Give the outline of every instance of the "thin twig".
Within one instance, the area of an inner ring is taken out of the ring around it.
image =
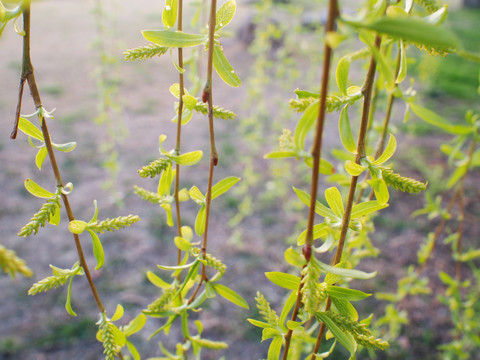
[[[313,230],[315,215],[315,204],[318,192],[319,172],[325,115],[326,113],[326,100],[328,93],[328,86],[332,53],[332,49],[325,42],[324,59],[322,72],[322,76],[319,105],[319,111],[317,119],[315,135],[314,141],[311,153],[313,158],[312,177],[310,196],[311,196],[308,217],[308,222],[306,240],[303,249],[303,254],[307,263],[310,261],[311,257],[313,241]],[[338,5],[336,0],[330,0],[328,19],[325,31],[327,33],[334,30],[336,19],[339,15]],[[302,291],[303,285],[303,274],[299,286],[296,303],[290,320],[295,321],[301,306]],[[290,328],[285,336],[285,346],[282,359],[286,360],[288,355],[293,331]]]
[[[372,54],[370,61],[369,67],[364,85],[363,84],[362,90],[364,97],[360,130],[357,147],[356,163],[359,164],[361,159],[362,159],[366,156],[365,149],[366,138],[371,101],[376,68],[376,63],[375,58]],[[349,191],[348,198],[343,219],[340,237],[336,252],[331,262],[333,266],[339,263],[341,259],[351,216],[351,212],[353,207],[356,187],[358,179],[358,176],[352,176]],[[325,331],[325,326],[323,322],[318,334],[313,353],[309,360],[315,360],[315,355],[319,350]],[[375,39],[375,47],[379,50],[381,42],[381,38],[378,34]],[[329,296],[326,303],[325,311],[329,311],[331,304],[331,300]]]

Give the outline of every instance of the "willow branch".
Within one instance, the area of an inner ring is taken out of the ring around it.
[[[310,261],[311,257],[313,241],[313,230],[315,215],[315,204],[318,192],[319,172],[325,115],[326,113],[326,100],[328,93],[328,87],[331,61],[332,53],[332,49],[325,43],[323,68],[322,71],[322,79],[320,89],[319,111],[316,124],[316,128],[313,146],[311,151],[313,159],[312,176],[310,195],[310,204],[308,216],[308,220],[306,240],[303,250],[303,254],[307,263]],[[335,25],[335,21],[339,14],[338,5],[336,0],[330,0],[329,7],[329,11],[327,23],[325,31],[327,33],[334,30]],[[292,322],[296,320],[301,304],[302,293],[303,283],[302,285],[303,275],[302,275],[295,305],[291,318]],[[282,359],[286,360],[288,355],[293,331],[290,328],[285,336],[285,346]]]
[[[365,150],[366,138],[371,101],[376,68],[376,63],[375,58],[372,54],[370,61],[369,66],[365,82],[362,88],[362,92],[364,96],[360,129],[358,140],[357,149],[356,163],[359,164],[361,160],[366,156]],[[349,191],[348,198],[343,219],[339,243],[337,247],[335,255],[330,264],[333,266],[340,262],[342,255],[352,211],[358,176],[352,176]],[[310,359],[315,360],[315,353],[317,353],[321,344],[325,330],[325,324],[322,323],[316,342],[313,353]],[[375,39],[375,47],[379,50],[381,42],[381,38],[378,34]],[[329,311],[331,304],[331,300],[328,296],[325,311]]]
[[[37,109],[42,108],[42,103],[34,75],[34,70],[31,62],[30,51],[30,1],[25,1],[23,15],[24,23],[24,28],[25,34],[23,38],[22,79],[26,80],[30,89],[32,98]],[[41,124],[41,128],[51,165],[55,178],[57,187],[63,187],[63,183],[52,145],[46,119],[39,115],[39,119]],[[101,313],[105,313],[105,309],[101,301],[95,286],[85,258],[78,234],[73,234],[74,239],[80,263],[84,271],[89,284],[98,309]],[[67,195],[62,192],[62,198],[69,221],[75,220]]]

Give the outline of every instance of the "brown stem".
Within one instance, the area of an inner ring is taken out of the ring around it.
[[[41,110],[42,106],[41,99],[36,82],[30,56],[30,1],[26,1],[24,4],[25,7],[23,12],[24,26],[25,34],[23,38],[23,51],[22,74],[22,78],[25,76],[30,89],[32,98],[37,109]],[[56,160],[47,126],[46,119],[39,115],[41,128],[51,165],[55,178],[57,187],[63,187],[63,184],[58,165]],[[105,309],[101,301],[95,286],[85,258],[78,234],[73,234],[74,239],[80,263],[84,271],[97,305],[98,310],[104,314]],[[67,195],[62,193],[62,198],[69,221],[75,220]]]
[[[183,73],[179,73],[179,86],[180,88],[179,103],[177,121],[177,127],[176,142],[175,151],[176,155],[180,155],[181,143],[181,132],[183,107],[184,85],[184,77]],[[176,208],[177,228],[178,236],[182,238],[181,221],[181,215],[179,195],[180,171],[180,165],[176,163],[176,171],[174,193],[175,204]],[[178,31],[183,31],[183,0],[179,0],[178,5],[178,26],[177,24]],[[183,48],[178,48],[178,58],[179,66],[182,70],[184,65],[183,60]],[[178,248],[177,255],[177,264],[180,264],[182,251]]]
[[[212,75],[213,77],[213,60],[214,38],[214,32],[216,24],[216,0],[211,0],[209,27],[208,63],[207,66],[207,81],[203,95],[207,94],[208,108],[209,131],[210,147],[210,158],[208,182],[206,195],[205,222],[205,230],[203,236],[202,248],[201,249],[202,257],[205,258],[207,250],[208,233],[210,213],[211,204],[214,169],[218,162],[218,156],[215,144],[214,119],[213,114]],[[208,281],[205,264],[202,264],[202,279]]]
[[[308,216],[308,221],[306,239],[303,250],[303,254],[308,264],[311,258],[313,239],[313,230],[315,215],[315,204],[318,192],[319,172],[325,115],[326,113],[326,100],[328,93],[328,86],[332,53],[332,49],[325,42],[324,56],[324,60],[322,72],[322,76],[319,105],[319,111],[317,119],[314,141],[311,153],[313,160],[311,189],[310,192],[310,204]],[[327,23],[325,31],[327,33],[334,30],[336,19],[339,15],[338,5],[336,0],[330,0],[329,5],[329,11]],[[292,322],[296,320],[301,304],[303,283],[302,282],[303,276],[302,274],[295,305],[291,318]],[[282,359],[286,360],[288,355],[293,331],[290,328],[285,336],[285,346]]]
[[[365,82],[362,89],[364,97],[360,130],[357,147],[356,163],[359,164],[361,159],[365,157],[365,146],[372,93],[376,69],[376,62],[374,57],[372,54]],[[343,219],[339,243],[334,257],[331,262],[333,266],[339,263],[341,259],[351,216],[351,212],[353,207],[356,187],[358,179],[358,176],[352,176],[349,191],[348,198]],[[322,342],[325,329],[321,326],[316,342],[315,347],[318,350]],[[375,47],[379,50],[381,42],[381,38],[378,34],[375,39]],[[329,296],[325,307],[325,311],[329,311],[331,304],[331,300]],[[315,360],[315,351],[311,356],[310,360]]]

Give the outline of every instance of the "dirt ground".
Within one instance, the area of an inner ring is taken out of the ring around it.
[[[163,225],[163,210],[139,200],[133,193],[133,184],[154,190],[156,183],[139,178],[136,170],[157,157],[159,133],[168,135],[166,147],[174,147],[175,127],[171,122],[174,100],[167,88],[177,80],[169,54],[151,61],[120,62],[117,69],[123,121],[129,134],[118,146],[120,170],[115,186],[124,206],[118,207],[111,191],[101,188],[109,174],[101,167],[104,155],[99,149],[106,136],[106,129],[93,123],[97,107],[95,72],[98,60],[92,47],[97,35],[93,13],[94,1],[45,0],[32,3],[32,55],[37,79],[46,109],[56,108],[50,128],[54,142],[78,141],[77,149],[71,153],[58,155],[64,182],[72,182],[75,187],[70,197],[76,218],[88,220],[93,215],[93,200],[97,199],[100,209],[99,218],[110,218],[129,213],[140,215],[141,221],[130,228],[103,237],[107,264],[102,270],[93,273],[108,311],[113,312],[118,302],[126,308],[125,321],[129,320],[156,297],[156,293],[145,277],[145,272],[170,261],[172,252],[170,241],[173,233]],[[73,306],[79,317],[72,319],[63,308],[67,289],[58,289],[32,297],[25,295],[32,283],[50,274],[49,264],[68,269],[76,260],[76,253],[64,219],[57,229],[48,226],[29,239],[17,238],[16,233],[42,205],[42,201],[31,197],[24,189],[23,180],[30,177],[50,191],[53,185],[48,159],[40,173],[34,163],[34,151],[21,133],[16,141],[10,139],[18,88],[22,40],[8,25],[0,41],[0,165],[0,242],[26,259],[35,274],[31,279],[0,277],[0,359],[43,360],[64,359],[101,360],[101,344],[95,340],[97,313],[86,282],[81,278],[75,280]],[[261,287],[274,304],[280,304],[282,294],[265,280],[263,272],[288,270],[284,264],[285,234],[291,235],[298,214],[283,215],[283,210],[275,201],[267,214],[256,214],[241,222],[241,242],[232,240],[234,230],[225,225],[235,213],[237,202],[228,197],[214,209],[209,245],[229,267],[224,280],[249,301],[250,311],[241,310],[221,300],[212,301],[208,309],[200,314],[207,338],[227,341],[230,346],[226,352],[205,354],[205,359],[216,359],[223,355],[230,359],[259,359],[266,356],[267,344],[258,342],[259,332],[244,321],[255,314],[254,301],[256,289]],[[397,205],[390,208],[383,221],[387,225],[391,218],[400,219],[394,231],[386,225],[378,225],[378,240],[383,252],[394,256],[385,256],[365,266],[385,269],[381,280],[392,285],[381,291],[392,290],[405,265],[412,263],[425,228],[406,226],[411,212],[422,205],[422,198],[401,194]],[[237,122],[215,122],[219,146],[227,155],[221,161],[216,180],[226,176],[242,176],[242,160],[237,151],[243,146],[235,135],[245,110],[246,91],[225,86],[217,79],[214,95],[216,104],[227,107],[240,115]],[[151,0],[115,1],[115,12],[111,14],[115,27],[115,45],[119,51],[145,44],[139,30],[161,28],[161,2],[153,6]],[[446,310],[432,299],[411,304],[415,326],[404,337],[404,347],[408,353],[414,344],[409,340],[422,334],[425,308],[431,307],[428,328],[448,328]],[[246,50],[246,45],[235,36],[222,42],[227,55],[241,79],[247,79],[254,59]],[[173,346],[179,334],[174,331],[168,338],[146,339],[161,323],[149,320],[141,335],[132,339],[141,348],[142,358],[159,355],[157,341]],[[185,138],[194,139],[184,144],[184,151],[208,150],[208,129],[205,119],[198,117],[183,129]],[[248,2],[238,1],[238,12],[230,29],[237,34],[249,20],[252,10]],[[185,169],[182,175],[186,180],[202,171],[206,175],[197,182],[206,184],[207,161],[203,161],[195,170]],[[430,359],[420,350],[414,350],[406,359]],[[33,112],[31,101],[25,93],[23,114]],[[193,208],[184,212],[185,222],[192,224],[195,214]],[[449,254],[436,257],[437,267],[446,266]],[[84,239],[89,263],[94,263],[88,239]],[[427,349],[443,339],[434,334]],[[282,221],[272,224],[264,219],[283,216]],[[258,168],[269,168],[261,153]],[[185,187],[193,185],[187,180]]]

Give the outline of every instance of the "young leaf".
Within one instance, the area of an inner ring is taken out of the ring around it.
[[[216,283],[211,283],[211,284],[214,288],[215,291],[221,296],[235,304],[240,307],[247,309],[249,309],[248,303],[244,300],[241,296],[231,289],[223,285]]]
[[[191,245],[191,243],[187,240],[182,237],[177,236],[177,237],[174,238],[175,246],[176,244],[177,248],[183,251],[187,251],[190,249]]]
[[[211,196],[212,200],[223,194],[229,190],[234,185],[241,180],[241,178],[231,176],[233,177],[228,177],[221,180],[212,187],[212,194]]]
[[[196,217],[195,224],[195,231],[198,236],[204,235],[203,234],[205,230],[206,214],[206,206],[202,205]]]
[[[348,113],[348,104],[342,110],[340,116],[339,123],[339,127],[340,139],[346,150],[354,154],[356,153],[356,144],[352,132],[349,118]]]
[[[358,176],[367,168],[350,160],[347,160],[345,163],[345,168],[348,174],[349,174],[352,176]]]
[[[73,151],[76,147],[76,142],[67,142],[69,143],[59,144],[52,143],[52,147],[57,150],[60,151],[65,152],[69,152]]]
[[[367,180],[368,183],[372,188],[374,190],[375,196],[377,200],[380,205],[386,205],[389,199],[389,195],[388,188],[383,178],[376,178],[378,179]]]
[[[171,286],[172,285],[167,283],[158,276],[152,272],[150,271],[148,271],[146,275],[149,281],[154,285],[160,288],[170,288]]]
[[[213,65],[217,73],[222,79],[225,83],[233,87],[239,87],[241,84],[241,80],[235,72],[233,68],[228,61],[223,52],[221,46],[217,45],[214,45],[213,56]]]
[[[181,155],[171,157],[177,164],[185,166],[189,166],[194,165],[200,161],[203,156],[203,152],[199,150],[200,151],[195,151],[186,153]]]
[[[291,247],[290,247],[284,252],[284,257],[287,263],[293,266],[297,266],[300,267],[304,265],[305,263],[305,259],[302,255],[298,253]],[[305,238],[304,241],[305,243]]]
[[[362,271],[350,269],[347,269],[339,267],[334,267],[318,261],[318,265],[322,271],[329,273],[335,274],[344,277],[358,279],[364,279],[362,280],[370,279],[376,276],[377,272],[375,271],[376,272],[367,273]]]
[[[68,314],[72,316],[77,316],[77,315],[73,310],[71,304],[71,300],[72,296],[71,294],[72,292],[73,276],[72,276],[69,281],[67,295],[66,303],[65,304],[65,308]]]
[[[184,265],[173,266],[169,266],[157,265],[157,267],[163,270],[181,270],[189,268],[194,265],[198,262],[198,259],[196,259],[192,262]]]
[[[94,270],[96,270],[100,269],[104,264],[104,260],[105,262],[103,247],[101,243],[99,238],[95,232],[89,229],[87,229],[92,239],[93,249],[94,255],[97,261],[97,265]]]
[[[388,35],[394,38],[410,41],[416,43],[450,49],[456,49],[460,48],[460,43],[456,36],[450,31],[443,27],[438,27],[422,21],[408,17],[382,17],[370,25],[358,24],[354,24],[368,29],[373,30],[379,33]]]
[[[391,133],[390,136],[389,141],[384,151],[379,158],[374,161],[373,164],[376,165],[382,164],[389,160],[393,155],[396,149],[397,145],[397,143],[395,138]]]
[[[399,71],[397,77],[395,81],[396,84],[400,84],[406,78],[407,70],[407,59],[404,42],[403,41],[399,41],[400,47],[399,52],[400,50],[400,66]]]
[[[291,310],[294,306],[296,301],[296,297],[297,297],[296,291],[292,291],[286,301],[279,318],[279,322],[278,322],[282,327],[286,320],[288,315]]]
[[[378,201],[367,201],[362,203],[353,205],[351,216],[352,220],[369,214],[378,210],[388,207],[388,204],[381,204],[380,205]]]
[[[343,218],[344,212],[344,207],[342,199],[339,190],[335,187],[329,187],[325,192],[326,199],[330,207],[333,211],[339,218]]]
[[[315,212],[321,216],[324,217],[335,217],[335,213],[330,209],[318,201],[316,201],[315,206]],[[294,188],[293,186],[293,188],[295,192],[302,202],[308,206],[310,206],[310,194],[309,194],[302,190]]]
[[[166,0],[165,5],[165,7],[162,14],[162,21],[164,25],[167,29],[170,28],[174,27],[176,22],[177,18],[178,0]]]
[[[436,126],[449,133],[456,135],[466,135],[472,132],[473,130],[472,126],[460,125],[453,125],[445,119],[439,115],[430,110],[412,102],[408,103],[413,112],[419,117],[426,122]]]
[[[190,197],[199,205],[203,205],[205,202],[205,197],[201,192],[196,186],[192,186],[192,188],[188,191]]]
[[[36,197],[41,198],[49,199],[55,196],[55,193],[48,191],[36,183],[32,180],[27,178],[24,183],[24,185],[27,191]]]
[[[40,141],[44,142],[44,138],[42,133],[41,130],[28,120],[20,116],[19,121],[18,128],[27,135]]]
[[[348,300],[332,297],[331,299],[333,304],[340,314],[354,321],[358,321],[359,316],[357,311],[355,308]]]
[[[234,15],[236,10],[236,4],[235,0],[231,0],[227,2],[219,9],[218,10],[216,14],[216,24],[215,31],[217,31],[221,29],[230,23],[233,18]]]
[[[374,46],[372,46],[371,49],[377,62],[379,71],[383,78],[385,82],[385,88],[390,92],[394,90],[395,84],[395,80],[394,75],[386,57],[381,50],[378,49]]]
[[[141,32],[146,40],[154,43],[161,46],[182,48],[185,47],[197,46],[203,43],[208,39],[207,35],[185,33],[180,31],[160,30],[146,30]]]
[[[48,153],[46,147],[41,147],[37,153],[35,158],[35,162],[38,169],[41,170],[43,163]]]
[[[327,314],[319,312],[320,313],[316,313],[317,320],[323,322],[332,333],[337,340],[349,351],[352,356],[354,355],[356,351],[357,345],[353,337],[350,333],[343,332]]]
[[[313,240],[327,236],[329,231],[328,226],[324,223],[320,223],[322,224],[318,224],[314,225],[313,230]],[[297,245],[301,246],[305,244],[306,239],[307,229],[301,233],[297,239]]]
[[[122,305],[119,304],[118,303],[114,314],[111,319],[111,321],[116,321],[123,317],[124,313],[124,309]]]
[[[336,286],[332,285],[329,285],[326,290],[327,293],[332,297],[345,300],[352,301],[357,301],[362,300],[372,295],[368,294],[358,290],[341,287]]]
[[[351,61],[351,57],[349,56],[345,56],[340,59],[340,60],[337,66],[336,73],[336,79],[337,85],[339,89],[342,93],[343,95],[347,95],[348,79],[350,65]]]
[[[304,113],[300,119],[295,129],[294,135],[295,145],[296,149],[303,150],[305,146],[305,142],[306,136],[309,131],[313,126],[318,116],[319,107],[318,104],[318,99],[308,106]]]
[[[276,336],[272,341],[269,348],[267,360],[277,360],[279,359],[283,341],[283,337],[281,336]]]
[[[298,290],[300,282],[300,278],[297,276],[280,272],[266,272],[265,274],[268,279],[273,283],[281,287],[292,290]]]
[[[126,340],[126,344],[129,351],[132,356],[133,360],[141,360],[140,354],[139,353],[135,346],[128,340]],[[143,315],[142,313],[141,315]]]

